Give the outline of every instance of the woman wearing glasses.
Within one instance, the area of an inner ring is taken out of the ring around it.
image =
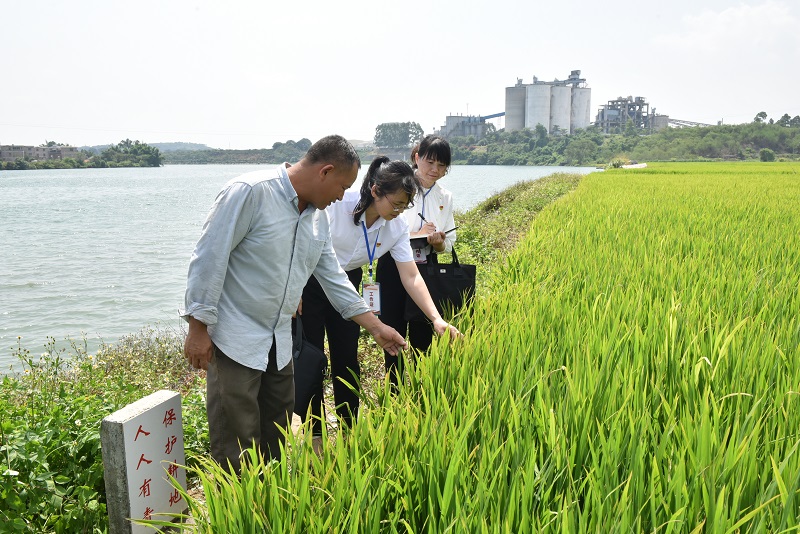
[[[345,192],[343,199],[325,209],[329,217],[333,249],[341,266],[357,290],[362,281],[364,264],[368,266],[368,274],[364,289],[365,299],[376,313],[380,312],[381,300],[380,290],[374,282],[373,269],[375,260],[387,253],[391,255],[402,284],[408,294],[432,322],[434,330],[440,335],[449,330],[452,337],[460,335],[457,329],[443,320],[436,308],[414,261],[409,238],[410,229],[406,218],[401,215],[411,204],[420,187],[420,182],[409,165],[402,161],[393,161],[382,155],[371,163],[359,191]],[[338,415],[346,426],[350,426],[357,415],[359,401],[357,393],[360,370],[357,356],[358,350],[359,325],[341,317],[340,310],[334,309],[316,279],[312,277],[304,288],[300,311],[304,330],[309,341],[323,350],[324,337],[327,332],[335,403]],[[321,404],[323,393],[320,387],[311,402],[312,432],[315,437],[322,434]],[[295,412],[305,419],[309,406],[295,406]]]
[[[424,238],[413,240],[422,243],[421,247],[413,249],[414,261],[421,264],[427,262],[429,255],[434,253],[451,252],[456,239],[456,231],[447,231],[455,228],[452,193],[436,182],[448,173],[451,161],[451,151],[449,143],[441,136],[427,135],[411,152],[412,163],[421,186],[413,200],[413,208],[403,214],[408,223],[412,238]],[[377,278],[380,283],[385,304],[381,319],[384,323],[393,327],[403,336],[407,334],[411,348],[425,352],[431,344],[433,332],[430,323],[419,321],[406,321],[405,314],[406,290],[400,279],[400,275],[393,262],[380,261],[377,268]],[[385,351],[385,366],[393,384],[397,385],[397,368],[400,356],[393,356]]]

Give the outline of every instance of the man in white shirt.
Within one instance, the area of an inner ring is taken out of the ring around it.
[[[365,327],[385,350],[395,353],[406,346],[404,338],[371,313],[340,267],[332,247],[326,207],[341,198],[357,177],[360,161],[352,145],[340,136],[328,136],[315,143],[299,163],[245,174],[226,183],[213,205],[189,264],[184,317],[189,323],[184,355],[195,368],[207,369],[207,404],[212,457],[224,467],[240,472],[240,451],[255,442],[265,459],[279,458],[284,429],[288,428],[294,401],[291,318],[298,306],[303,288],[312,274],[319,280],[340,315]]]

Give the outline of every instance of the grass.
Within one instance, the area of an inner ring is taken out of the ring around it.
[[[208,451],[207,427],[201,375],[188,370],[182,355],[182,342],[180,333],[146,328],[111,345],[103,345],[96,354],[87,354],[84,345],[73,343],[71,349],[56,350],[53,338],[40,356],[34,356],[20,344],[13,350],[23,367],[21,373],[3,376],[0,391],[0,469],[0,532],[42,532],[77,533],[106,532],[108,527],[100,439],[100,420],[125,405],[160,389],[172,389],[183,393],[184,418],[187,428],[197,429],[186,434],[187,458],[203,457]]]
[[[459,227],[456,248],[460,262],[476,265],[476,298],[486,298],[491,274],[528,231],[533,220],[546,206],[575,189],[584,175],[558,173],[532,181],[523,181],[493,195],[469,210],[455,213],[455,225]],[[368,334],[363,331],[359,341],[362,394],[374,403],[383,389],[384,371],[383,353]],[[332,386],[329,379],[326,383],[326,412],[335,413],[332,396]],[[443,264],[452,261],[451,254],[440,254]],[[335,431],[336,425],[332,420],[328,427],[331,432]]]

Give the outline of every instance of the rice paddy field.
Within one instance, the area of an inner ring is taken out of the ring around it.
[[[451,343],[441,338],[410,373],[409,383],[393,396],[386,387],[347,436],[338,438],[318,459],[307,442],[290,443],[287,462],[250,466],[239,479],[228,478],[209,463],[198,472],[204,483],[204,502],[189,499],[199,532],[661,532],[794,532],[800,529],[800,167],[795,163],[664,163],[641,169],[617,169],[585,176],[576,190],[543,210],[513,253],[493,270],[471,311],[455,321],[468,337]]]

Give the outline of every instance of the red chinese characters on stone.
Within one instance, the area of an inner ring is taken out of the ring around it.
[[[177,464],[173,463],[168,467],[167,471],[170,476],[175,477],[176,477],[179,467]]]
[[[143,515],[143,519],[147,520],[151,520],[152,518],[152,514],[154,510],[148,506],[145,510]]]
[[[165,427],[171,426],[176,420],[177,418],[175,414],[174,409],[170,409],[165,412],[163,423]]]
[[[177,440],[176,435],[175,437],[174,435],[169,438],[168,438],[165,449],[165,454],[171,454],[174,446],[176,444]]]
[[[136,470],[138,471],[143,461],[144,462],[147,464],[153,463],[152,462],[152,460],[147,460],[144,456],[144,454],[141,454]]]
[[[151,493],[150,486],[152,479],[147,478],[144,482],[142,486],[140,487],[140,491],[139,496],[142,497],[149,497]]]
[[[175,489],[173,493],[170,494],[169,503],[170,507],[171,507],[182,500],[182,497],[177,489]]]
[[[136,441],[141,433],[145,435],[145,437],[150,435],[150,432],[145,431],[142,426],[143,425],[139,425],[134,441]]]

